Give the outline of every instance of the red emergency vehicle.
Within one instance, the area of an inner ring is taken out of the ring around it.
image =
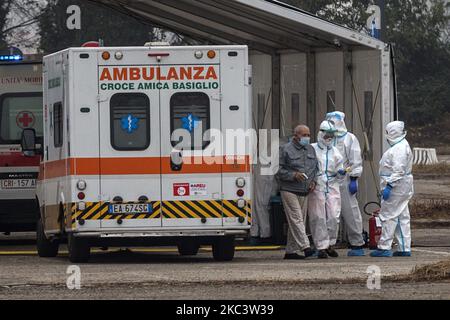
[[[24,156],[21,151],[20,142],[23,129],[31,128],[35,129],[37,136],[42,137],[43,126],[42,111],[42,56],[36,55],[24,55],[15,47],[0,51],[0,232],[23,231],[34,230],[39,209],[36,201],[35,190],[40,161],[39,156],[31,157]]]

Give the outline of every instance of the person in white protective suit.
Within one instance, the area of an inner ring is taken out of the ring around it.
[[[340,152],[344,159],[344,167],[347,172],[344,183],[340,186],[341,198],[341,214],[346,228],[348,240],[352,249],[348,252],[348,256],[365,256],[365,252],[363,248],[365,244],[363,237],[363,225],[361,213],[356,195],[358,191],[358,180],[361,176],[363,171],[363,163],[360,145],[356,136],[347,130],[345,122],[345,113],[338,111],[326,114],[326,120],[333,121],[337,131],[333,144]]]
[[[336,244],[341,207],[340,186],[345,176],[345,172],[343,164],[343,158],[337,148],[333,146],[333,140],[335,136],[336,130],[332,122],[328,121],[324,121],[320,126],[317,143],[312,144],[317,156],[319,169],[316,181],[316,186],[313,192],[311,192],[308,198],[308,214],[310,227],[315,246],[318,251],[318,258],[338,257],[338,252],[332,247]]]
[[[410,216],[408,204],[414,193],[412,172],[413,156],[410,146],[406,138],[406,133],[404,129],[404,122],[398,121],[390,122],[386,127],[386,138],[390,147],[384,154],[380,162],[380,167],[379,171],[382,194],[381,209],[379,215],[382,225],[382,234],[378,243],[378,250],[372,252],[371,257],[411,256],[411,241]],[[394,235],[398,243],[398,250],[394,254],[391,252]]]

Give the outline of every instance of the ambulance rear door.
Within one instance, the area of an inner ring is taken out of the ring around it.
[[[153,84],[158,80],[153,76],[152,80],[143,80],[144,72],[150,76],[152,66],[146,50],[123,50],[123,60],[112,59],[104,60],[99,51],[99,69],[100,161],[100,179],[101,201],[105,211],[100,218],[102,228],[124,228],[161,227],[160,203],[161,195],[161,189],[160,136],[159,91]],[[111,57],[116,53],[111,49]]]
[[[220,54],[218,50],[208,56],[208,49],[183,48],[171,49],[161,62],[161,80],[160,101],[161,123],[162,223],[163,227],[200,227],[204,228],[222,226],[222,166],[223,158],[221,138],[213,135],[212,130],[217,133],[221,131],[221,102],[220,73]]]

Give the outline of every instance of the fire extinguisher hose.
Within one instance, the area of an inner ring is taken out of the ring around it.
[[[372,201],[374,202],[369,202],[364,206],[363,210],[365,214],[370,216],[374,216],[375,212],[379,209],[381,208],[381,206],[379,202]]]

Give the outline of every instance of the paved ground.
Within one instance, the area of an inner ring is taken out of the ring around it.
[[[157,248],[126,250],[119,251],[115,249],[107,252],[96,250],[89,264],[80,264],[81,272],[81,290],[70,290],[66,288],[68,262],[64,248],[57,258],[38,258],[32,240],[18,241],[0,237],[0,299],[63,299],[67,298],[96,299],[253,299],[331,299],[335,298],[368,299],[415,299],[419,298],[450,299],[450,282],[428,283],[403,283],[381,280],[381,290],[368,290],[366,285],[368,276],[366,272],[369,266],[374,265],[380,268],[382,276],[404,275],[408,273],[416,266],[435,262],[450,258],[450,235],[450,230],[414,230],[414,241],[417,246],[412,258],[375,259],[370,257],[358,258],[345,257],[345,251],[340,251],[342,258],[321,261],[316,259],[305,261],[283,261],[283,250],[255,250],[251,248],[240,248],[234,261],[230,263],[220,263],[212,261],[210,248],[203,248],[197,257],[179,257],[174,248]]]
[[[446,176],[439,177],[437,180],[435,176],[428,178],[419,176],[415,180],[414,185],[415,193],[414,197],[417,199],[441,199],[450,200],[450,177]]]
[[[438,160],[441,161],[446,161],[444,162],[450,163],[450,155],[441,155],[439,153],[438,157]]]

